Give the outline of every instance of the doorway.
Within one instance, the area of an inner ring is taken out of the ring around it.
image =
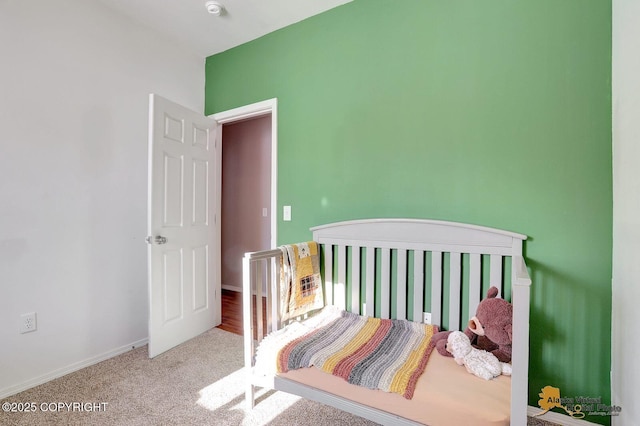
[[[268,249],[276,246],[276,187],[277,123],[276,98],[217,114],[212,117],[219,123],[219,138],[222,150],[221,239],[221,308],[222,322],[220,328],[242,335],[242,311],[241,307],[242,277],[242,257],[245,252]]]
[[[221,268],[221,282],[223,290],[242,291],[242,266],[241,259],[245,252],[269,249],[271,241],[269,216],[270,216],[271,163],[270,159],[271,143],[271,114],[222,125],[222,194],[221,217],[221,253],[222,257]]]

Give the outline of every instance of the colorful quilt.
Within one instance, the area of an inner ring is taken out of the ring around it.
[[[280,292],[281,298],[281,320],[284,321],[324,307],[324,301],[319,262],[319,250],[316,242],[310,242],[281,246],[282,255],[281,266]]]
[[[434,346],[430,340],[438,330],[437,326],[421,324],[403,320],[394,320],[364,317],[348,312],[342,312],[341,317],[327,325],[289,342],[278,353],[278,372],[284,372],[295,369],[314,366],[328,373],[341,377],[350,383],[368,388],[397,393],[408,399],[413,397],[417,380],[424,371],[430,354]]]

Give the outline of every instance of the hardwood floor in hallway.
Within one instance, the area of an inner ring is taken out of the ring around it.
[[[217,327],[223,330],[234,333],[239,335],[243,335],[243,318],[242,293],[223,289],[221,303],[222,307],[221,320],[221,324]],[[263,302],[263,324],[266,329],[266,308]],[[255,322],[255,314],[254,316],[254,324]],[[255,295],[254,297],[254,304],[255,302]]]

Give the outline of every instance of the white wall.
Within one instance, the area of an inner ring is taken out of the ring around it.
[[[637,326],[640,320],[640,233],[640,78],[640,3],[636,0],[613,0],[613,169],[614,173],[613,242],[612,371],[612,403],[622,407],[621,416],[612,418],[615,425],[640,425],[640,407],[637,403],[640,384],[640,370],[637,366],[637,358],[640,353],[640,340],[637,336]]]
[[[148,93],[154,92],[201,112],[204,104],[204,59],[94,2],[83,0],[32,1],[4,0],[0,2],[0,398],[145,342],[148,319],[146,256],[146,210]],[[26,334],[18,334],[20,313],[37,311],[38,331]]]

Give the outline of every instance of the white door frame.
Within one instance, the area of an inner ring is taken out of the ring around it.
[[[277,205],[277,105],[277,98],[273,98],[267,100],[221,112],[210,115],[213,119],[217,121],[218,140],[222,143],[222,125],[270,114],[271,114],[271,197],[270,216],[271,248],[277,247],[277,220],[278,216]],[[218,203],[217,217],[221,217],[221,207]]]

